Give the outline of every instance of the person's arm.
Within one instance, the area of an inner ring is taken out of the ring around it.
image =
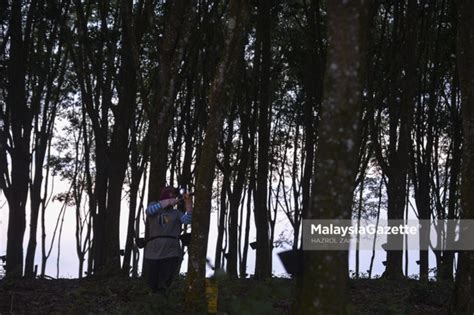
[[[184,202],[186,211],[184,215],[182,215],[180,219],[183,224],[191,224],[192,220],[192,210],[193,212],[192,206],[192,202],[191,197],[189,194],[185,194],[184,197]]]
[[[146,214],[149,215],[154,215],[158,213],[160,209],[165,208],[169,206],[173,206],[177,204],[178,202],[178,200],[174,198],[170,199],[168,199],[162,200],[158,202],[151,202],[148,206],[146,210]]]

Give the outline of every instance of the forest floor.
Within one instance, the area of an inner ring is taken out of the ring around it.
[[[167,297],[151,293],[140,279],[112,278],[110,279],[69,279],[8,281],[0,280],[0,314],[97,314],[183,314],[185,280],[181,278],[174,282]],[[421,283],[415,280],[396,281],[359,279],[350,281],[351,313],[356,314],[446,314],[452,287],[451,285],[433,282]],[[295,283],[292,279],[274,278],[266,281],[244,280],[220,280],[218,287],[218,304],[219,314],[290,314],[290,307],[295,297]]]

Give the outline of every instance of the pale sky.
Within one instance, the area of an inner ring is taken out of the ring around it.
[[[61,240],[61,248],[59,276],[62,278],[77,278],[78,274],[78,260],[75,248],[75,217],[73,208],[68,208],[66,212]],[[0,204],[2,207],[0,210],[0,255],[6,254],[6,248],[8,213],[8,206],[2,193],[0,197]],[[56,201],[51,203],[47,209],[46,219],[47,227],[47,240],[48,248],[56,220],[62,204]],[[207,257],[214,263],[214,257],[217,234],[217,216],[214,211],[211,216],[211,227],[209,237],[208,253]],[[273,274],[276,276],[288,276],[285,271],[278,257],[278,253],[286,249],[280,248],[275,248],[273,252]],[[56,277],[57,237],[51,255],[47,262],[46,274],[52,277]],[[276,238],[283,230],[291,234],[291,227],[284,213],[280,212],[278,215],[275,234]],[[127,201],[124,199],[121,217],[121,240],[122,248],[124,248],[128,215]],[[385,270],[381,262],[385,259],[385,253],[377,250],[374,262],[373,275],[380,275]],[[369,268],[372,251],[361,251],[360,256],[360,272],[366,272]],[[418,251],[409,251],[409,275],[417,274],[419,270],[415,262],[418,258]],[[39,271],[41,267],[41,230],[39,224],[38,228],[36,257],[35,259]],[[254,270],[255,251],[249,248],[248,267],[248,271],[252,274]],[[27,228],[25,233],[24,248],[25,254],[29,235],[29,207],[27,213]],[[350,251],[349,270],[355,270],[355,251]],[[56,180],[55,188],[57,192],[67,189],[67,185]],[[252,228],[251,226],[250,242],[255,241],[255,230],[252,216],[251,220]],[[435,267],[435,258],[432,252],[430,252],[430,268]],[[181,272],[186,272],[187,264],[187,254],[183,261]],[[208,276],[214,272],[208,267]]]

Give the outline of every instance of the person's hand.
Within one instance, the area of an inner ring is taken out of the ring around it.
[[[179,202],[179,198],[172,198],[174,199],[169,199],[171,200],[170,202],[172,206],[174,206],[178,204]]]

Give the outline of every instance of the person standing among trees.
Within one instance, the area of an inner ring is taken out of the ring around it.
[[[151,202],[146,209],[147,218],[149,223],[149,230],[150,236],[147,241],[145,249],[144,257],[148,265],[147,282],[153,292],[165,293],[171,283],[179,265],[182,257],[182,252],[179,240],[179,236],[181,232],[181,224],[190,224],[192,220],[192,204],[191,195],[187,193],[182,194],[183,199],[178,198],[178,189],[171,187],[166,187],[161,190],[159,202]],[[185,214],[174,207],[182,200],[184,200]]]

